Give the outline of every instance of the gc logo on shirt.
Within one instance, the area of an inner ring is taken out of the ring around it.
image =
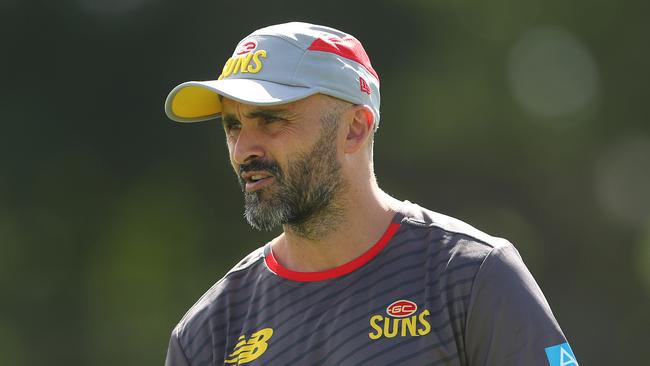
[[[398,300],[389,305],[386,309],[387,317],[380,315],[373,315],[370,319],[370,325],[373,331],[368,334],[370,339],[376,340],[382,337],[393,338],[399,335],[402,337],[409,336],[423,336],[429,333],[431,329],[430,323],[427,318],[431,313],[426,309],[417,313],[418,308],[416,303],[408,300]]]
[[[273,328],[265,328],[251,334],[250,338],[246,339],[246,335],[242,335],[238,338],[238,342],[235,346],[232,353],[224,361],[225,364],[230,364],[239,365],[248,363],[260,357],[268,348],[268,341],[273,335]]]
[[[570,346],[568,343],[563,343],[561,344],[545,348],[545,350],[550,366],[579,366]]]

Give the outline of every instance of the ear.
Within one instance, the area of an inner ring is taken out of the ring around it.
[[[352,116],[347,120],[349,121],[344,150],[347,153],[355,153],[365,146],[374,128],[374,117],[369,107],[361,105],[354,105],[351,110]]]

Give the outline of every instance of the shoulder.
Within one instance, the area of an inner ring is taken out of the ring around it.
[[[418,205],[406,201],[401,212],[404,216],[401,223],[404,232],[403,236],[405,240],[418,239],[424,244],[432,248],[427,249],[441,251],[447,255],[451,261],[481,261],[485,259],[494,251],[499,251],[509,248],[514,249],[513,245],[506,239],[488,234],[461,220],[423,208]]]
[[[178,337],[182,339],[184,334],[192,332],[196,329],[204,327],[208,322],[212,321],[231,303],[236,299],[246,297],[250,289],[250,282],[252,278],[256,278],[263,264],[264,256],[264,247],[260,247],[243,258],[218,281],[202,295],[196,303],[186,312],[173,331]]]
[[[406,236],[429,239],[420,242],[420,247],[426,249],[428,257],[433,258],[429,267],[437,269],[430,276],[442,295],[432,297],[432,302],[440,301],[439,308],[448,306],[450,317],[461,320],[452,325],[457,333],[462,335],[466,349],[465,353],[469,364],[512,365],[548,365],[545,349],[552,347],[569,347],[544,295],[516,249],[508,240],[490,235],[460,220],[407,203],[403,211],[402,225]]]

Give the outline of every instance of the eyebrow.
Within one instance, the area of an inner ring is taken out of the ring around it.
[[[239,122],[235,115],[229,114],[222,114],[222,123],[225,125],[231,125],[235,123]]]
[[[294,113],[289,109],[275,106],[269,107],[261,107],[246,114],[245,115],[246,118],[253,119],[273,117],[288,117]],[[221,119],[223,124],[231,124],[240,122],[236,115],[229,113],[222,113]]]
[[[248,118],[254,119],[259,118],[270,117],[285,116],[290,113],[289,112],[288,110],[279,108],[277,109],[258,109],[250,112],[245,115]]]

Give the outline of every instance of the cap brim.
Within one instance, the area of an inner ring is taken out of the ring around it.
[[[165,103],[165,112],[170,119],[179,122],[195,122],[208,120],[220,117],[222,110],[221,100],[218,95],[243,103],[257,105],[271,105],[282,104],[298,100],[317,93],[316,89],[297,86],[292,86],[260,80],[248,79],[229,79],[225,80],[199,81],[191,81],[180,84],[169,93]]]

